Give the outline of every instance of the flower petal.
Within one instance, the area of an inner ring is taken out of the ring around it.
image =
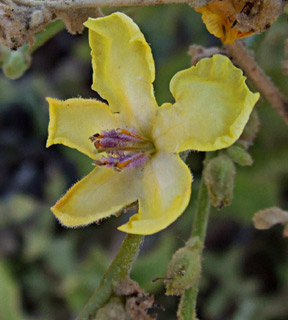
[[[92,49],[93,79],[93,83],[92,88],[108,101],[111,108],[114,112],[120,112],[120,116],[130,119],[130,126],[134,127],[142,134],[150,134],[151,128],[151,120],[156,111],[157,105],[154,96],[152,84],[155,76],[155,70],[154,63],[150,48],[138,27],[129,17],[121,13],[115,13],[111,15],[103,18],[89,19],[84,25],[89,28],[89,41]]]
[[[86,225],[99,220],[100,219],[108,217],[120,210],[125,206],[137,200],[136,194],[138,189],[137,183],[137,179],[132,179],[135,174],[135,169],[124,170],[121,172],[117,172],[111,168],[97,167],[88,175],[72,187],[56,204],[51,210],[63,225],[71,227]]]
[[[54,144],[62,144],[76,149],[92,158],[96,158],[93,152],[94,146],[88,138],[94,134],[108,129],[117,128],[118,124],[117,116],[113,114],[107,105],[99,101],[90,99],[69,99],[65,101],[55,100],[57,99],[47,98],[49,105],[49,110],[50,120],[48,130],[49,135],[46,146],[48,147]]]
[[[192,67],[186,70],[177,73],[170,82],[170,89],[176,101],[174,105],[166,104],[160,108],[154,124],[154,130],[153,135],[156,148],[168,152],[178,152],[190,149],[201,151],[211,151],[227,147],[234,143],[240,136],[248,120],[252,110],[259,97],[258,93],[254,94],[249,90],[245,83],[245,79],[241,70],[235,67],[227,57],[220,55],[215,55],[211,58],[207,58],[200,60],[196,67]]]
[[[183,213],[189,202],[191,191],[192,176],[188,168],[178,156],[174,154],[156,153],[151,159],[144,168],[143,174],[143,178],[141,182],[142,190],[139,196],[139,212],[131,217],[128,223],[119,227],[119,230],[129,233],[146,235],[155,233],[167,227],[179,217]]]

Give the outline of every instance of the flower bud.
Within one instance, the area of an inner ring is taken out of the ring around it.
[[[254,110],[251,114],[247,124],[246,125],[242,134],[240,137],[239,141],[243,142],[247,147],[253,144],[255,138],[258,131],[260,122],[257,111],[254,108]]]
[[[220,209],[224,206],[230,205],[233,197],[234,179],[236,171],[235,166],[232,160],[228,156],[224,155],[220,155],[210,160],[204,173],[204,177],[205,181],[208,191],[211,204],[219,209]]]
[[[201,271],[201,258],[202,244],[199,238],[195,237],[186,243],[186,245],[175,252],[168,266],[167,280],[165,280],[166,292],[167,295],[180,295],[186,290],[192,287],[192,286],[198,279],[200,275]]]
[[[27,54],[20,49],[16,50],[18,51],[12,51],[4,62],[2,67],[3,69],[4,75],[13,80],[20,78],[28,68],[30,64],[30,60]]]
[[[230,158],[236,163],[242,166],[248,166],[252,165],[253,161],[252,157],[251,156],[241,145],[237,145],[235,144],[228,148],[226,151]]]
[[[186,150],[180,153],[180,158],[185,162],[186,161],[188,157],[190,152],[192,151],[190,150]]]

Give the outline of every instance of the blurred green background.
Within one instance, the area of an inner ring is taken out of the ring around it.
[[[33,54],[32,66],[21,79],[13,81],[0,75],[0,295],[0,320],[54,320],[73,319],[90,296],[116,253],[124,235],[115,228],[127,220],[127,216],[105,220],[100,226],[94,225],[78,229],[63,228],[55,219],[49,209],[68,188],[91,170],[91,160],[74,150],[61,146],[45,148],[48,120],[48,106],[44,98],[49,96],[61,99],[80,96],[86,98],[97,96],[91,89],[92,70],[86,31],[83,35],[73,36],[63,31]],[[256,211],[275,205],[288,210],[288,128],[266,101],[262,100],[256,105],[261,123],[255,143],[250,149],[255,163],[250,167],[237,168],[234,199],[232,205],[220,211],[213,209],[210,219],[204,256],[198,308],[200,320],[288,320],[288,240],[282,238],[282,226],[277,226],[267,231],[258,231],[253,228],[252,217]],[[173,100],[169,90],[170,79],[178,71],[189,67],[190,58],[187,54],[189,45],[221,46],[219,40],[208,34],[200,16],[186,5],[142,7],[120,9],[131,16],[140,27],[152,49],[156,65],[155,93],[159,104]],[[189,238],[203,158],[203,153],[191,153],[188,161],[194,176],[193,195],[189,208],[171,227],[153,236],[148,236],[132,272],[132,278],[136,280],[150,293],[154,293],[156,301],[164,308],[154,311],[159,313],[158,319],[176,319],[178,297],[166,297],[162,280],[152,282],[153,278],[165,276],[167,264],[175,250]],[[267,73],[286,94],[288,86],[287,77],[281,73],[281,62],[284,58],[284,41],[287,36],[287,17],[283,14],[265,34],[250,37],[246,42],[255,52],[255,58]]]

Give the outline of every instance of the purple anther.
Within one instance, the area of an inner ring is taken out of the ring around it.
[[[97,150],[109,149],[113,148],[114,149],[128,149],[133,148],[147,142],[147,140],[138,135],[135,129],[128,129],[116,128],[118,129],[106,130],[101,132],[101,134],[98,133],[89,138],[94,144]]]
[[[141,152],[132,152],[126,155],[119,155],[116,157],[114,156],[102,157],[101,161],[94,162],[99,165],[104,165],[108,167],[112,167],[116,169],[120,170],[125,167],[130,168],[134,168],[143,166],[147,161],[149,158],[150,154]]]
[[[154,152],[153,144],[146,139],[138,135],[135,129],[128,129],[119,128],[115,129],[103,131],[94,135],[90,138],[98,152],[105,152],[107,156],[102,157],[100,161],[95,159],[95,164],[101,166],[112,167],[119,171],[125,167],[133,168],[143,166],[149,158],[151,153]]]

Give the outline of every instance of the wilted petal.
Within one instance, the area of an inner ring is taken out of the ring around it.
[[[159,108],[158,114],[154,126],[154,141],[157,149],[164,150],[168,152],[178,152],[190,149],[201,151],[211,151],[227,147],[234,143],[240,136],[249,118],[251,112],[255,104],[259,98],[259,94],[253,94],[248,88],[245,83],[245,79],[241,70],[235,67],[227,57],[220,55],[216,55],[211,58],[202,59],[196,66],[183,71],[178,72],[171,81],[170,86],[171,91],[176,101],[175,104],[166,104]]]
[[[212,34],[221,39],[223,43],[233,43],[237,39],[243,38],[253,34],[255,30],[249,31],[251,30],[243,31],[238,29],[238,23],[236,18],[245,7],[241,1],[236,1],[232,4],[232,0],[216,0],[196,10],[202,14],[202,19],[205,24],[208,31]]]

